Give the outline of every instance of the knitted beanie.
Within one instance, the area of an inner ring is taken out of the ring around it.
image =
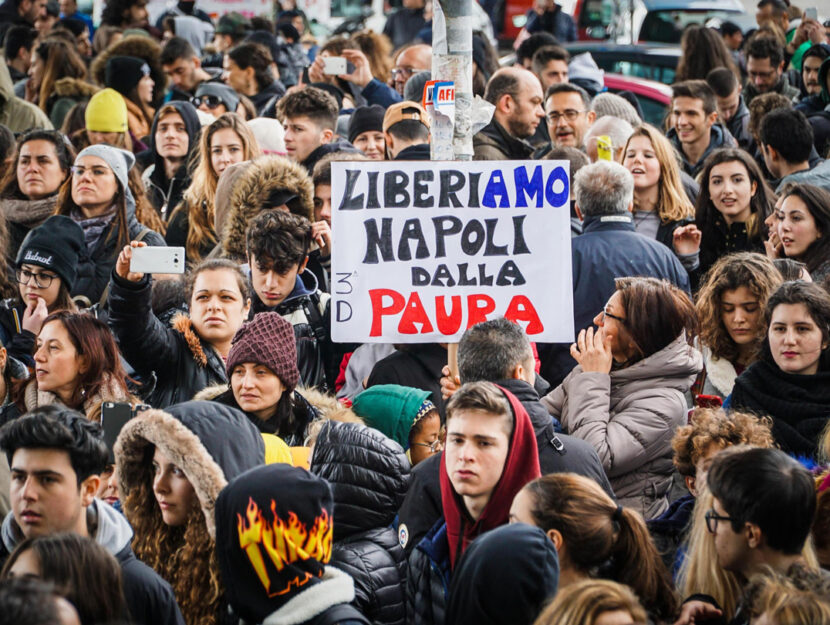
[[[100,132],[128,132],[128,116],[126,103],[122,95],[112,88],[106,88],[92,95],[85,111],[85,125],[87,131]]]
[[[367,425],[380,431],[388,437],[397,442],[406,450],[410,447],[409,439],[410,431],[418,421],[436,407],[429,399],[431,393],[418,389],[392,384],[372,386],[359,394],[354,399],[352,409]]]
[[[252,321],[244,323],[234,336],[226,364],[226,369],[229,379],[235,366],[242,363],[253,363],[266,365],[280,379],[288,392],[293,391],[299,381],[299,371],[297,365],[296,342],[293,326],[276,312],[264,312],[256,315]]]
[[[370,131],[382,132],[383,128],[383,120],[385,113],[385,109],[381,106],[376,104],[369,106],[361,106],[354,110],[349,121],[348,130],[348,140],[351,144],[362,133]]]
[[[83,231],[79,225],[69,217],[64,215],[55,215],[48,218],[45,222],[28,233],[18,251],[16,262],[18,268],[24,264],[35,265],[52,271],[60,277],[67,290],[71,291],[77,276],[77,270],[79,259],[86,247]]]
[[[250,623],[261,623],[281,607],[318,583],[332,557],[333,535],[333,498],[329,483],[305,470],[285,464],[269,464],[252,469],[236,477],[219,493],[215,508],[217,561],[224,581],[226,597],[235,614]],[[338,597],[338,584],[332,584],[324,593],[326,599]],[[345,603],[354,597],[351,579],[346,577],[351,595],[340,600]],[[312,602],[309,597],[301,607],[314,614]]]
[[[140,80],[145,76],[150,75],[151,70],[147,62],[140,58],[129,56],[115,56],[108,59],[105,69],[105,77],[104,82],[106,87],[114,89],[124,96],[128,96],[137,86]]]
[[[98,144],[87,147],[76,156],[75,164],[77,165],[82,157],[89,156],[94,156],[100,158],[106,162],[113,172],[121,186],[121,190],[128,190],[128,172],[135,162],[135,157],[132,153],[122,149],[103,144]]]
[[[596,114],[597,119],[606,116],[613,116],[624,120],[633,126],[641,125],[642,121],[633,106],[623,98],[613,93],[607,92],[596,94],[591,103],[591,108]]]

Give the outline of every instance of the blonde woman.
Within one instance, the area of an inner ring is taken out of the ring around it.
[[[648,124],[643,124],[636,128],[624,146],[621,164],[631,172],[634,179],[634,224],[637,232],[662,243],[673,250],[687,269],[692,269],[698,264],[698,255],[695,249],[687,244],[688,239],[699,241],[699,236],[694,233],[694,207],[683,187],[680,170],[672,145],[658,129]]]
[[[185,192],[182,201],[170,217],[166,235],[167,244],[171,246],[181,246],[186,248],[186,261],[189,266],[197,264],[213,249],[217,242],[214,217],[216,188],[219,177],[229,165],[259,157],[260,150],[255,138],[243,119],[235,113],[225,113],[204,129],[200,138],[198,162],[193,173],[191,184]]]
[[[642,625],[648,622],[646,613],[636,596],[628,586],[611,581],[594,579],[579,582],[560,590],[554,599],[535,621],[534,625]]]

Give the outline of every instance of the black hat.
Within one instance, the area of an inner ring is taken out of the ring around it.
[[[348,138],[349,142],[353,143],[356,137],[364,132],[373,131],[382,132],[383,128],[383,120],[385,113],[385,109],[381,106],[376,104],[369,106],[363,106],[359,107],[353,112],[349,121],[348,132]]]
[[[62,215],[56,215],[48,218],[44,223],[30,231],[19,248],[16,260],[16,267],[26,264],[35,265],[52,271],[60,277],[64,285],[71,291],[77,276],[77,268],[81,255],[87,250],[83,232],[80,226],[69,217]]]
[[[137,86],[140,80],[145,76],[150,75],[151,70],[147,62],[139,58],[128,56],[115,56],[110,58],[107,62],[105,70],[105,86],[114,89],[123,95],[128,96]]]
[[[222,490],[216,502],[215,513],[217,559],[225,586],[226,597],[235,613],[246,622],[259,623],[299,594],[319,582],[332,555],[333,527],[333,500],[329,483],[303,469],[283,464],[269,464],[252,469],[236,477]]]

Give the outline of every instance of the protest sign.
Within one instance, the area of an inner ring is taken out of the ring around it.
[[[402,343],[457,342],[468,326],[502,315],[522,325],[533,342],[570,342],[574,340],[569,209],[569,163],[556,161],[390,162],[337,162],[332,162],[332,228],[334,235],[332,266],[332,337],[337,342],[375,342]]]

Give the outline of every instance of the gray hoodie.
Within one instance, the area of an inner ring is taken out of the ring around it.
[[[150,568],[136,558],[132,551],[131,544],[133,530],[123,516],[109,505],[97,499],[87,509],[87,525],[92,538],[114,556],[121,566],[125,599],[133,622],[137,625],[185,625],[171,587]],[[4,519],[0,533],[3,548],[0,552],[11,553],[24,537],[14,518],[12,511]]]

